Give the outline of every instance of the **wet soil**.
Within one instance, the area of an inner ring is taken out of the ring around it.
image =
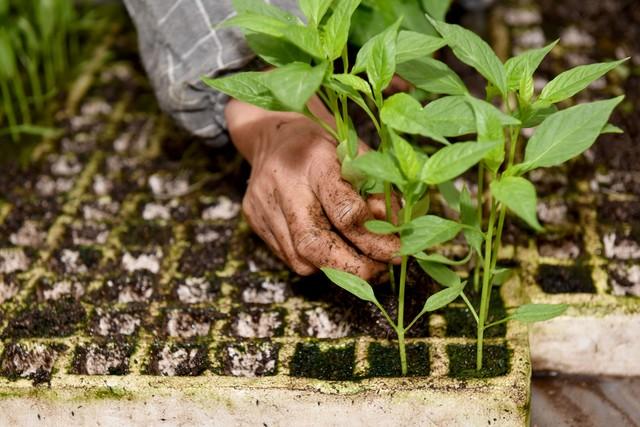
[[[510,352],[505,346],[489,345],[484,347],[483,360],[483,367],[479,372],[476,368],[476,345],[447,345],[447,353],[450,361],[449,372],[449,376],[455,378],[485,378],[502,376],[509,372],[510,362]]]
[[[27,378],[33,381],[34,386],[39,384],[50,383],[55,361],[60,353],[66,351],[67,347],[61,344],[53,344],[49,345],[41,344],[35,344],[31,345],[15,343],[9,343],[0,357],[0,374],[6,377],[10,380],[16,380],[20,378]]]
[[[351,344],[344,346],[322,349],[317,343],[298,343],[293,357],[290,363],[290,375],[296,377],[302,377],[329,380],[349,380],[353,379],[353,372],[355,364],[355,345]]]
[[[75,348],[71,370],[74,374],[87,375],[125,375],[129,373],[129,358],[132,354],[135,348],[133,343],[121,338],[116,338],[115,342],[108,339],[95,339],[92,343],[85,345],[80,345]]]
[[[146,370],[148,374],[164,376],[197,376],[202,374],[209,366],[209,361],[207,355],[207,347],[203,344],[187,343],[175,344],[156,342],[152,346],[150,356],[150,360]]]
[[[372,377],[402,377],[401,367],[397,345],[386,345],[379,343],[372,343],[368,349],[367,359],[369,364],[368,375]],[[406,345],[407,363],[407,376],[419,377],[422,376],[428,376],[430,371],[429,346],[425,343],[415,343]]]
[[[79,328],[86,317],[85,308],[72,298],[68,297],[62,299],[32,306],[21,309],[9,322],[1,336],[3,338],[55,337],[62,337],[71,335]]]
[[[595,293],[596,291],[591,274],[591,269],[587,266],[578,264],[573,266],[559,266],[544,264],[539,266],[537,277],[537,282],[544,292],[553,294],[562,293]]]

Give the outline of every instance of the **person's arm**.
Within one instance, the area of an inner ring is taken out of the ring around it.
[[[231,0],[125,0],[126,6],[137,28],[142,61],[153,86],[161,108],[170,115],[183,127],[191,133],[219,144],[226,142],[224,131],[226,127],[224,112],[228,97],[204,85],[201,80],[202,76],[213,77],[245,67],[254,57],[245,42],[241,32],[231,28],[213,29],[220,23],[233,15],[233,6]],[[291,10],[296,10],[297,0],[271,0],[272,4]]]

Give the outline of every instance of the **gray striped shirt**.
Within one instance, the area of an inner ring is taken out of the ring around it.
[[[142,59],[153,86],[161,108],[173,117],[184,128],[196,135],[214,141],[217,145],[226,142],[224,112],[228,97],[209,88],[201,82],[201,76],[214,77],[246,66],[254,57],[244,41],[242,33],[235,29],[213,29],[217,24],[234,15],[231,0],[124,0],[127,8],[137,28]],[[296,10],[297,0],[267,0],[267,2],[290,10]]]

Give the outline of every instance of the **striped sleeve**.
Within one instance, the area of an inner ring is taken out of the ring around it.
[[[224,112],[228,98],[223,94],[212,90],[201,82],[201,76],[213,77],[242,68],[254,58],[238,29],[215,29],[214,26],[234,15],[231,0],[124,0],[137,29],[142,60],[162,109],[169,114],[183,127],[192,133],[219,145],[226,142]],[[269,3],[294,11],[296,0],[270,0]]]

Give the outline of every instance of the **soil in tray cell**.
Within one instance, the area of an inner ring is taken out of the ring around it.
[[[150,249],[125,251],[122,256],[120,264],[121,270],[128,273],[143,272],[147,272],[153,274],[158,274],[160,271],[164,254],[162,249],[158,247],[150,248]]]
[[[444,311],[446,323],[446,335],[449,337],[462,337],[475,338],[477,335],[477,330],[474,318],[468,308],[449,308]],[[506,324],[500,324],[485,330],[484,336],[487,338],[504,337],[506,333]],[[492,307],[488,316],[487,323],[491,323],[502,319],[507,316],[504,307]]]
[[[194,217],[195,207],[186,200],[175,198],[167,201],[163,200],[146,200],[141,202],[138,208],[138,217],[146,221],[168,221],[172,219],[179,222],[185,222],[192,219]]]
[[[301,323],[299,326],[299,331],[300,335],[310,337],[324,339],[336,339],[355,335],[356,331],[353,322],[353,314],[351,310],[340,307],[319,305],[305,310],[301,312]]]
[[[578,264],[573,266],[559,266],[544,264],[539,266],[536,278],[537,282],[544,292],[553,294],[562,293],[595,293],[596,291],[591,275],[591,269],[587,266]]]
[[[536,238],[538,251],[541,257],[565,260],[575,260],[582,257],[584,253],[584,247],[582,239],[582,233],[557,233],[547,232],[538,235]]]
[[[35,253],[27,248],[0,248],[0,274],[10,274],[27,271],[35,257]]]
[[[2,334],[2,338],[52,337],[64,337],[72,334],[79,328],[86,317],[85,309],[78,302],[72,298],[67,297],[62,299],[35,305],[33,304],[20,310],[11,318]]]
[[[72,298],[79,301],[85,294],[88,286],[89,279],[81,277],[68,275],[70,276],[45,276],[38,279],[35,288],[35,299],[39,302],[53,301],[65,298]]]
[[[22,289],[24,285],[24,280],[19,277],[18,273],[14,273],[5,274],[0,273],[0,305],[7,301],[11,301],[18,293]]]
[[[327,345],[322,347],[317,343],[297,343],[294,355],[290,363],[290,375],[296,377],[303,377],[330,380],[351,380],[354,376],[353,372],[355,364],[355,344]]]
[[[227,248],[234,231],[235,221],[222,221],[217,223],[197,223],[192,225],[189,230],[189,241],[196,244],[215,244]]]
[[[179,261],[178,271],[186,276],[201,277],[221,271],[225,267],[227,256],[227,249],[225,244],[221,245],[217,242],[211,243],[189,245],[184,251]]]
[[[476,368],[476,344],[461,345],[452,344],[447,346],[447,352],[449,359],[449,376],[455,378],[481,378],[496,377],[504,375],[508,373],[510,368],[510,352],[505,346],[497,345],[485,345],[483,353],[483,367],[479,372]]]
[[[399,351],[397,345],[387,345],[374,342],[368,346],[367,358],[369,365],[368,375],[372,377],[402,377],[399,355]],[[407,376],[428,376],[430,371],[429,346],[425,343],[414,343],[406,345],[407,365]]]
[[[223,344],[218,352],[218,357],[221,362],[220,373],[224,375],[240,377],[252,377],[271,376],[277,374],[278,362],[279,344],[266,341],[246,342],[239,342]]]
[[[640,264],[636,263],[619,263],[615,262],[608,265],[610,291],[613,295],[620,296],[631,296],[640,297]]]
[[[190,304],[209,303],[214,301],[220,293],[221,285],[221,279],[215,276],[211,275],[203,277],[194,277],[174,278],[172,286],[173,289],[172,294],[174,299],[184,304]]]
[[[602,255],[609,259],[627,260],[634,259],[640,259],[640,222],[631,227],[601,227]]]
[[[99,266],[102,259],[102,252],[97,248],[89,246],[72,246],[58,249],[54,251],[48,262],[48,266],[50,270],[60,275],[82,275],[95,274]]]
[[[285,313],[284,309],[267,309],[258,306],[234,311],[228,330],[229,335],[241,338],[264,338],[279,337],[284,334],[285,318]]]
[[[201,220],[208,221],[228,221],[237,219],[240,213],[241,209],[240,203],[224,195],[220,195],[207,203],[202,203],[205,200],[201,200],[202,206],[200,207],[201,211],[200,216]]]
[[[63,237],[63,246],[101,246],[106,244],[111,232],[112,227],[105,223],[90,221],[77,220],[66,227]]]
[[[62,352],[66,350],[66,346],[57,344],[51,345],[40,343],[26,344],[28,343],[11,343],[6,346],[0,360],[0,375],[7,377],[12,380],[23,378],[31,379],[35,385],[50,382],[54,364],[57,358]]]
[[[630,194],[640,196],[640,171],[635,171],[631,172],[627,171],[619,171],[612,170],[605,172],[597,171],[594,178],[590,183],[591,190],[606,193]]]
[[[95,199],[85,200],[80,206],[79,212],[81,217],[86,221],[90,222],[95,221],[114,221],[120,210],[121,205],[120,202],[113,199],[107,196],[108,197],[102,197]]]
[[[94,310],[88,323],[87,330],[89,334],[102,337],[125,336],[131,336],[136,335],[141,325],[146,307],[142,304],[138,305],[132,304],[124,308],[113,309],[98,307]]]
[[[598,222],[615,225],[622,223],[640,223],[640,202],[636,201],[615,201],[602,200],[598,205],[597,213],[598,213]]]
[[[189,340],[208,336],[215,319],[221,318],[221,315],[209,309],[172,309],[166,311],[161,322],[161,326],[160,336]]]
[[[101,288],[96,291],[93,299],[96,299],[107,302],[128,303],[147,303],[151,301],[155,294],[156,278],[153,274],[147,271],[136,271],[132,273],[123,273],[119,275],[105,280]]]
[[[241,302],[248,304],[279,304],[285,302],[291,295],[291,289],[286,277],[253,273],[245,273],[234,277],[233,284],[239,294]]]
[[[579,220],[579,215],[574,204],[565,200],[567,199],[543,199],[545,200],[540,200],[537,206],[537,214],[540,221],[544,226],[560,227],[564,226],[565,227],[577,224]]]
[[[537,192],[540,197],[546,197],[554,195],[560,196],[565,194],[572,188],[570,184],[569,179],[565,170],[558,168],[550,168],[546,169],[539,169],[529,172],[528,177],[534,183]]]
[[[133,344],[121,339],[114,341],[100,339],[92,343],[79,345],[75,349],[73,359],[71,372],[75,374],[88,375],[126,375],[129,371],[129,358],[133,352],[134,348]]]
[[[286,271],[289,269],[259,237],[252,233],[245,237],[240,243],[238,252],[233,254],[246,265],[244,269],[253,272],[264,272],[269,271],[273,272],[280,271]]]
[[[126,230],[121,233],[119,237],[122,244],[127,248],[140,248],[163,247],[170,243],[172,239],[172,231],[170,227],[146,221],[138,221],[129,224]]]
[[[202,374],[209,366],[209,362],[207,354],[207,346],[203,344],[187,343],[174,344],[168,343],[163,344],[158,342],[152,345],[149,365],[147,368],[148,373],[152,375],[169,376],[197,376]]]

